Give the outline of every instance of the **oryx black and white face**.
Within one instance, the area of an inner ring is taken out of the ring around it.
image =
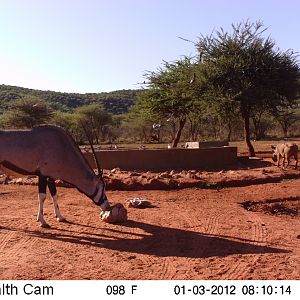
[[[96,180],[95,178],[95,185],[96,187],[95,192],[91,197],[91,198],[96,205],[100,206],[103,211],[105,211],[109,209],[110,207],[105,191],[105,183],[101,175],[99,178],[98,175]]]

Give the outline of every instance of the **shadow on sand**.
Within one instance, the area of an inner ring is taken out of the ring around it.
[[[117,251],[165,257],[169,256],[193,258],[205,258],[215,256],[223,257],[228,255],[239,254],[289,253],[289,251],[259,244],[257,242],[245,239],[233,237],[217,235],[213,235],[180,229],[165,227],[134,221],[127,221],[121,225],[117,225],[115,229],[107,228],[98,228],[70,222],[70,224],[82,227],[75,230],[56,228],[51,230],[35,231],[20,229],[15,229],[0,227],[0,229],[11,230],[39,238],[65,242],[94,247],[99,247]],[[107,231],[103,234],[86,232],[86,230],[92,231],[90,228]],[[143,232],[141,233],[134,233],[130,229],[140,228]],[[115,232],[119,236],[115,238]],[[124,228],[131,231],[124,231]]]
[[[266,213],[269,213],[273,215],[288,215],[293,217],[298,215],[298,210],[300,210],[300,197],[298,196],[290,196],[290,197],[271,199],[266,200],[262,201],[247,201],[240,203],[243,208],[249,211],[258,211]]]

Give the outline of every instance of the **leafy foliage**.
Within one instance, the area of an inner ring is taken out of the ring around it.
[[[193,75],[193,64],[190,58],[187,57],[183,59],[173,62],[164,62],[164,66],[156,72],[147,72],[146,77],[150,83],[149,88],[146,92],[148,96],[149,106],[152,111],[159,114],[162,118],[167,118],[171,116],[176,119],[181,119],[186,117],[189,113],[193,105],[194,90],[191,85],[190,82]]]
[[[97,103],[103,106],[106,111],[115,114],[122,114],[128,112],[129,108],[135,103],[137,95],[141,92],[138,90],[124,90],[105,93],[89,93],[85,94],[71,93],[65,93],[49,91],[42,91],[18,87],[4,85],[0,85],[0,106],[2,110],[7,109],[10,105],[9,103],[26,96],[33,96],[42,99],[44,99],[51,109],[64,112],[71,111],[81,106],[93,103]]]
[[[272,109],[272,113],[276,121],[280,124],[283,134],[284,137],[286,138],[288,135],[289,128],[295,123],[300,120],[300,104],[298,101],[295,105],[286,107],[280,107]]]
[[[186,123],[187,117],[195,108],[196,103],[195,98],[195,88],[192,86],[194,73],[194,65],[191,58],[185,57],[186,58],[172,62],[164,62],[164,65],[155,72],[149,72],[145,75],[149,83],[149,88],[144,93],[143,98],[144,100],[142,105],[148,108],[148,114],[156,115],[164,123],[167,121],[172,122],[174,129],[172,146],[177,148],[181,133]]]
[[[48,109],[47,105],[44,101],[32,96],[29,96],[22,98],[15,101],[10,104],[10,110],[4,113],[2,117],[2,121],[1,123],[7,127],[14,128],[31,128],[34,126],[45,123],[51,118],[52,112]]]
[[[101,105],[95,104],[89,104],[91,105],[86,105],[76,109],[75,114],[77,119],[77,123],[80,127],[84,126],[89,134],[92,141],[96,141],[97,144],[99,144],[100,140],[104,140],[108,132],[108,127],[113,124],[112,114],[105,111]]]
[[[258,107],[265,107],[270,109],[275,107],[291,105],[299,95],[300,86],[299,85],[300,71],[295,55],[290,51],[283,52],[276,48],[274,42],[269,38],[264,39],[262,34],[265,30],[261,22],[253,23],[246,21],[232,26],[233,32],[230,34],[222,29],[207,37],[202,36],[197,44],[199,55],[204,61],[204,73],[206,80],[208,95],[213,95],[215,104],[220,106],[227,105],[228,102],[233,101],[238,109],[244,121],[245,135],[245,140],[251,157],[255,155],[254,149],[250,141],[250,117],[252,112]]]

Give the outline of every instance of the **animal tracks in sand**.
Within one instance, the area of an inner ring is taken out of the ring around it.
[[[24,235],[25,234],[20,234],[17,232],[10,231],[4,230],[2,228],[0,235],[0,259],[1,261],[1,257],[5,256],[5,259],[9,259],[18,260],[23,257],[27,257],[28,255],[28,250],[32,248],[37,241],[36,238]]]
[[[14,232],[6,231],[6,230],[4,231],[1,227],[0,236],[0,253],[4,253],[2,252],[5,251],[7,247],[8,244],[9,246],[10,241],[13,237],[15,234]]]
[[[256,253],[258,254],[248,254],[243,259],[243,255],[239,255],[231,265],[230,269],[223,275],[221,279],[224,280],[231,279],[236,280],[245,279],[249,277],[255,267],[255,265],[260,258],[263,254]],[[243,212],[244,218],[250,227],[249,230],[249,234],[247,237],[250,248],[252,244],[262,247],[267,245],[267,226],[262,222],[261,218],[254,213],[248,212]],[[252,279],[251,277],[247,279]]]
[[[25,235],[16,231],[12,231],[1,228],[0,229],[0,279],[14,279],[18,277],[18,273],[26,273],[26,269],[30,264],[30,260],[34,252],[35,247],[35,243],[37,242],[36,238]],[[18,269],[18,272],[14,271],[13,270],[17,269]]]

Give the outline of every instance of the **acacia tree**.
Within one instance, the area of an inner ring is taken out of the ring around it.
[[[275,109],[273,109],[272,114],[274,118],[279,124],[282,130],[284,138],[288,137],[288,132],[290,127],[300,119],[299,112],[296,111],[297,107],[295,104],[295,107],[279,107]]]
[[[82,127],[78,122],[78,117],[75,113],[55,111],[50,121],[52,125],[53,124],[59,126],[69,133],[75,140],[77,143],[82,144],[86,138],[82,131]]]
[[[130,140],[133,140],[141,142],[149,142],[151,138],[152,125],[155,123],[159,123],[158,118],[149,108],[147,105],[147,99],[145,98],[146,94],[142,93],[138,98],[136,105],[132,107],[126,115],[125,122],[123,124],[128,136],[130,136]]]
[[[215,96],[208,100],[209,106],[208,105],[209,108],[207,114],[210,115],[210,114],[214,115],[218,118],[220,123],[223,127],[223,129],[226,133],[226,137],[227,141],[231,140],[234,127],[234,123],[238,122],[239,118],[237,113],[237,109],[233,102],[226,98],[222,99]],[[215,100],[218,99],[218,105],[216,105]],[[209,95],[209,99],[211,96],[213,95]]]
[[[198,140],[200,135],[202,132],[202,127],[204,120],[203,115],[196,111],[197,112],[192,112],[187,116],[189,127],[189,134],[188,136],[190,141],[196,141]]]
[[[47,123],[52,115],[52,111],[50,111],[45,101],[33,96],[25,96],[19,99],[12,102],[8,111],[3,114],[1,118],[1,122],[5,127],[14,128],[31,128],[37,125]]]
[[[299,94],[299,78],[300,72],[296,57],[292,51],[283,52],[276,48],[274,42],[269,38],[264,38],[262,33],[266,30],[261,22],[251,23],[247,21],[239,23],[237,26],[232,25],[232,33],[226,32],[222,29],[206,37],[200,37],[197,45],[197,49],[201,58],[204,62],[202,66],[206,82],[207,90],[216,95],[214,100],[216,105],[223,105],[225,101],[219,101],[226,99],[235,103],[243,120],[244,126],[244,136],[250,157],[256,155],[250,139],[250,118],[253,110],[257,107],[266,107],[270,109],[288,103],[295,101]]]
[[[193,87],[193,71],[194,65],[191,58],[186,57],[182,59],[172,62],[164,62],[164,65],[155,72],[148,72],[145,76],[149,83],[149,88],[145,90],[143,97],[144,100],[143,105],[149,109],[151,113],[158,115],[164,124],[168,120],[172,122],[176,126],[175,133],[172,139],[172,147],[177,147],[183,129],[187,121],[187,117],[192,109],[194,109],[195,91]]]
[[[252,122],[253,128],[253,135],[255,140],[260,140],[265,137],[266,137],[267,131],[273,127],[274,127],[274,124],[271,113],[269,108],[264,106],[256,106],[256,107],[252,109],[250,118]]]
[[[108,127],[113,124],[112,114],[105,111],[101,104],[94,104],[86,105],[79,108],[75,110],[75,112],[79,126],[82,129],[81,125],[83,125],[89,135],[90,139],[98,144],[99,144],[100,140],[105,138],[108,132]]]

